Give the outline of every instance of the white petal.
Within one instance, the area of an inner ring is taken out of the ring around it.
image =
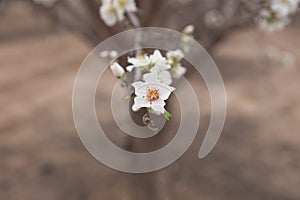
[[[288,15],[289,15],[290,11],[289,7],[288,5],[284,5],[281,3],[277,3],[275,4],[271,4],[271,9],[277,13],[277,15],[281,16],[279,17],[284,17]]]
[[[137,96],[142,98],[145,97],[147,92],[148,86],[146,83],[139,81],[138,82],[134,82],[132,85],[135,89],[135,93]]]
[[[132,83],[132,86],[136,89],[137,89],[142,86],[146,84],[140,81],[139,81],[137,82]]]
[[[173,77],[178,79],[182,77],[186,72],[186,68],[180,65],[178,66],[172,70],[173,74],[172,72]]]
[[[163,57],[160,51],[159,50],[155,50],[153,54],[150,56],[150,60],[155,63],[156,62],[160,59],[164,58]]]
[[[165,109],[164,110],[165,102],[161,99],[159,99],[157,100],[153,102],[152,101],[151,107],[154,111],[162,113],[164,113]]]
[[[111,50],[109,54],[110,58],[114,59],[114,58],[118,57],[118,52],[114,50],[112,50],[112,52]]]
[[[116,62],[114,63],[110,66],[112,73],[113,71],[114,76],[118,77],[122,76],[125,72],[123,68]]]
[[[134,99],[134,103],[132,107],[133,111],[136,111],[141,108],[146,107],[150,107],[150,104],[147,100],[140,97],[135,97]]]
[[[134,65],[130,65],[126,67],[126,70],[130,72],[134,69],[132,68],[136,68],[135,67]]]
[[[160,99],[164,100],[168,99],[171,93],[172,92],[176,89],[175,88],[167,85],[161,84],[160,83],[159,89]]]
[[[115,25],[117,21],[117,15],[116,17],[115,13],[111,12],[111,7],[113,7],[109,4],[103,4],[100,8],[100,15],[103,20],[104,21],[106,25],[111,26]]]
[[[105,51],[100,52],[99,56],[100,54],[100,57],[105,58],[107,58],[109,54],[109,51],[105,50],[107,51]]]
[[[150,73],[144,74],[143,79],[144,77],[145,82],[153,82],[169,85],[173,82],[172,81],[171,75],[169,71],[164,71],[158,72],[154,71],[156,72],[152,72]]]
[[[123,5],[120,4],[120,0],[113,0],[112,4],[115,9],[118,20],[120,22],[124,20],[125,8],[121,6]]]
[[[162,55],[159,50],[155,50],[153,54],[151,56],[150,54],[150,58],[151,64],[152,62],[155,66],[153,67],[155,71],[156,70],[163,70],[168,69],[168,66],[166,58],[162,56]]]
[[[153,72],[157,71],[158,72],[163,70],[167,70],[171,68],[171,66],[169,64],[165,63],[156,63],[154,67],[150,69],[152,70],[149,71]]]
[[[137,67],[147,66],[149,63],[149,59],[146,55],[144,58],[140,58],[138,59],[134,57],[128,57],[128,63],[130,63],[136,66]]]
[[[136,60],[138,60],[134,57],[128,57],[127,60],[127,62],[132,64],[135,65],[136,64]]]
[[[168,59],[172,59],[172,57],[174,57],[179,61],[184,57],[184,53],[179,49],[178,49],[174,51],[170,51],[166,53],[168,54],[166,54]]]
[[[123,21],[125,17],[124,14],[125,14],[125,10],[123,9],[118,9],[120,8],[116,9],[117,17],[119,22]]]
[[[127,0],[125,9],[126,9],[127,12],[136,12],[137,10],[137,9],[136,5],[135,0]]]
[[[146,83],[147,82],[157,82],[156,73],[147,73],[143,75],[143,77]]]
[[[193,25],[189,25],[185,27],[183,31],[183,33],[189,35],[193,33],[194,31],[194,26]]]
[[[161,71],[160,73],[159,71],[158,78],[159,82],[164,84],[169,85],[173,82],[172,81],[171,75],[169,71]]]

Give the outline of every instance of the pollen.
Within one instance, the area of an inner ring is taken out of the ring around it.
[[[116,12],[117,12],[115,8],[111,6],[108,11],[108,12],[112,14],[116,14]]]
[[[125,8],[126,4],[126,0],[119,0],[119,4],[121,8]]]
[[[146,95],[147,100],[151,103],[152,102],[158,100],[160,95],[159,92],[159,90],[155,88],[148,88]]]

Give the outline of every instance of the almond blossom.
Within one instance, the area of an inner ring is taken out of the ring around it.
[[[115,76],[119,79],[120,79],[124,76],[125,72],[123,68],[116,62],[114,62],[110,67],[113,74]]]
[[[169,85],[173,82],[172,81],[171,75],[169,71],[164,70],[162,71],[157,71],[149,73],[147,73],[143,75],[143,80],[144,78],[145,82],[156,82],[164,84]]]
[[[141,108],[147,108],[151,109],[156,112],[163,114],[166,111],[164,107],[166,105],[165,100],[167,100],[172,92],[176,89],[172,87],[165,84],[163,84],[155,82],[145,82],[137,81],[139,82],[135,82],[131,85],[134,87],[136,96],[134,99],[134,104],[132,107],[133,111],[137,111]]]
[[[173,77],[178,79],[182,77],[186,72],[186,68],[182,66],[180,60],[184,57],[184,53],[180,50],[178,49],[174,51],[170,51],[166,54],[168,61],[168,63],[171,64],[172,68],[171,69],[171,73]]]
[[[275,15],[269,10],[263,9],[265,10],[261,10],[260,13],[259,17],[257,20],[257,22],[260,28],[270,33],[276,31],[281,30],[290,23],[290,19],[288,17],[280,18],[279,18]]]
[[[298,8],[298,7],[300,0],[270,0],[265,7],[261,10],[260,11],[256,21],[261,29],[265,30],[268,32],[273,32],[279,30],[281,30],[288,25],[291,21],[291,16],[294,15]]]
[[[151,69],[152,72],[156,71],[160,71],[170,69],[171,67],[168,63],[166,58],[162,56],[161,52],[159,50],[155,50],[153,54],[151,55],[150,56],[150,64],[152,68]]]
[[[187,26],[183,29],[182,33],[184,33],[184,34],[181,39],[181,48],[182,48],[184,52],[188,52],[190,51],[190,47],[192,43],[193,45],[193,39],[194,27],[193,25],[189,25]]]
[[[194,26],[193,25],[189,25],[187,26],[183,29],[183,33],[187,35],[192,35],[194,31]]]
[[[272,0],[270,6],[272,11],[274,11],[277,15],[279,17],[286,17],[290,15],[295,13],[298,7],[299,1],[300,0]]]
[[[104,0],[102,1],[102,5],[100,8],[99,12],[101,17],[105,23],[106,25],[111,26],[115,25],[118,22],[120,22],[124,20],[125,16],[125,12],[136,12],[137,10],[136,3],[135,5],[135,0]]]
[[[168,63],[166,58],[162,56],[162,55],[159,50],[155,50],[153,54],[149,56],[145,55],[140,55],[136,57],[128,57],[128,63],[132,64],[126,67],[127,71],[131,72],[134,68],[138,68],[145,72],[150,71],[152,72],[157,71],[159,72],[163,70],[167,70],[171,68],[171,67]]]
[[[149,68],[150,62],[151,62],[149,57],[146,55],[140,55],[136,57],[128,57],[128,63],[133,64],[126,67],[127,71],[131,72],[134,68],[139,68],[143,70],[143,71],[147,71]]]

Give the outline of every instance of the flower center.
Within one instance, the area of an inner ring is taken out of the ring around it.
[[[160,95],[159,94],[159,90],[155,88],[148,88],[146,96],[147,99],[150,103],[154,101],[158,100]]]
[[[116,9],[112,6],[111,6],[108,11],[108,12],[112,14],[116,14]]]
[[[120,7],[124,9],[126,5],[126,0],[119,0],[119,3]]]

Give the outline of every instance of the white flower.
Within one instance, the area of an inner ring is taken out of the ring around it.
[[[101,52],[100,53],[99,55],[101,56],[99,57],[106,58],[109,56],[110,52],[106,50]]]
[[[150,60],[148,56],[146,55],[140,55],[136,57],[128,57],[128,63],[133,64],[126,67],[127,71],[131,72],[135,67],[136,69],[136,67],[141,69],[145,71],[146,70],[148,70],[150,64]]]
[[[135,82],[131,85],[135,88],[135,93],[136,97],[134,99],[134,104],[132,107],[133,111],[136,111],[141,108],[150,108],[154,111],[161,113],[164,113],[165,111],[164,107],[166,103],[165,102],[169,97],[171,93],[171,92],[175,90],[176,89],[167,85],[153,82],[145,82],[138,81],[140,82]]]
[[[122,9],[128,12],[136,12],[137,10],[137,9],[136,5],[135,0],[113,0],[113,5],[118,8],[121,9]]]
[[[180,60],[184,57],[184,53],[180,50],[179,49],[174,51],[169,51],[167,54],[168,61],[172,66],[171,72],[173,77],[177,79],[181,78],[186,72],[186,68],[182,66]]]
[[[156,71],[160,71],[170,69],[171,67],[168,63],[166,58],[162,56],[162,55],[159,50],[155,50],[153,54],[151,55],[150,56],[150,65],[152,65],[153,66],[150,71],[152,72]]]
[[[270,6],[272,11],[274,11],[278,17],[283,18],[283,17],[287,17],[292,14],[296,12],[297,8],[298,8],[299,0],[272,0]]]
[[[114,50],[112,50],[112,52],[111,50],[109,54],[110,58],[114,59],[114,58],[118,57],[118,52]]]
[[[105,51],[100,52],[99,56],[103,58],[109,58],[113,59],[117,58],[119,54],[118,53],[116,50],[112,50],[112,51],[105,50]]]
[[[103,20],[104,21],[106,25],[111,26],[115,25],[118,21],[122,21],[124,18],[123,10],[117,9],[109,2],[107,3],[103,3],[103,4],[100,8],[100,15]]]
[[[277,15],[279,17],[285,17],[289,15],[290,11],[289,5],[285,3],[283,3],[280,1],[276,0],[274,4],[272,0],[271,7],[272,11],[274,11]]]
[[[181,48],[182,48],[184,52],[189,52],[192,44],[194,43],[192,33],[193,35],[194,30],[194,26],[192,25],[188,25],[188,26],[184,28],[182,32],[185,34],[181,37]]]
[[[171,75],[169,71],[164,70],[162,71],[157,71],[149,73],[144,74],[143,77],[146,83],[147,82],[155,82],[164,84],[169,85],[173,82],[172,81]]]
[[[280,18],[277,17],[273,15],[271,11],[264,9],[260,11],[260,16],[257,18],[257,22],[260,28],[268,32],[273,32],[279,30],[281,30],[290,23],[290,19],[288,17]]]
[[[119,79],[121,79],[123,76],[125,72],[123,68],[116,62],[114,63],[110,66],[111,70],[114,75],[115,76]]]
[[[184,67],[180,64],[176,65],[178,66],[173,67],[171,73],[172,71],[172,76],[177,79],[181,78],[186,72],[186,68]]]
[[[171,67],[168,63],[165,57],[163,57],[159,50],[155,50],[153,54],[149,56],[145,55],[140,55],[136,57],[129,57],[128,59],[128,63],[133,64],[126,67],[126,68],[128,71],[132,71],[134,67],[135,68],[139,68],[144,71],[148,71],[155,72],[155,71],[160,72],[160,71],[170,69]]]
[[[115,25],[118,21],[120,22],[124,20],[125,16],[124,16],[126,11],[129,12],[136,12],[137,10],[135,3],[135,0],[103,0],[102,3],[102,5],[99,10],[101,18],[102,18],[106,25],[111,26]]]
[[[184,53],[179,49],[178,49],[174,51],[171,51],[167,52],[166,57],[167,55],[168,62],[169,64],[173,64],[174,62],[178,62],[184,57]]]

